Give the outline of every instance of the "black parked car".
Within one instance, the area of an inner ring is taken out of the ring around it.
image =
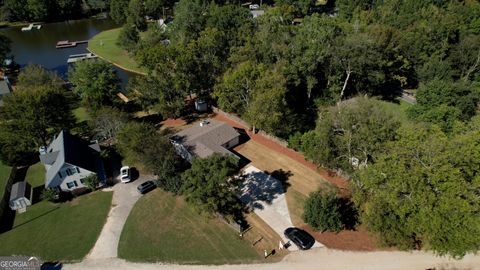
[[[287,228],[284,232],[285,237],[293,242],[299,249],[303,250],[307,250],[311,248],[315,243],[315,240],[310,234],[303,230],[293,227],[289,227],[291,228]]]
[[[140,194],[144,194],[156,188],[156,186],[154,182],[150,180],[151,181],[147,181],[138,186],[137,189]]]

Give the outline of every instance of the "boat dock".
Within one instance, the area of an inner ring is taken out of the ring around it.
[[[56,45],[57,50],[58,49],[67,48],[75,47],[79,44],[89,43],[88,42],[88,40],[76,41],[71,41],[65,40],[63,41],[58,41]]]
[[[21,31],[29,31],[33,29],[37,29],[37,30],[41,29],[42,25],[38,24],[33,24],[33,23],[31,24],[27,27],[23,27],[22,26]]]
[[[67,60],[67,63],[73,63],[82,60],[89,59],[93,59],[98,57],[98,56],[92,53],[83,53],[85,54],[80,54],[70,55]]]

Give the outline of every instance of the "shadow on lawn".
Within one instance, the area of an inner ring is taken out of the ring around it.
[[[59,209],[60,207],[58,206],[54,208],[47,211],[42,214],[27,221],[22,223],[15,226],[14,225],[12,229],[15,229],[19,227],[29,223],[37,219],[47,215]]]
[[[285,171],[282,169],[278,169],[280,170],[275,170],[271,172],[266,171],[266,173],[270,174],[273,177],[281,182],[284,192],[288,191],[287,190],[291,185],[288,181],[291,176],[293,176],[293,173],[290,171]]]

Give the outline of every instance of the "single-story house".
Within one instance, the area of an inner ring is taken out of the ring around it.
[[[18,182],[12,185],[10,196],[9,205],[12,210],[25,210],[27,206],[31,206],[32,194],[32,189],[30,185],[25,181],[21,181],[23,182]]]
[[[4,77],[3,80],[0,80],[0,107],[3,107],[4,105],[3,98],[11,94],[11,87],[10,82],[9,82],[7,77]]]
[[[231,126],[225,123],[210,119],[203,120],[189,128],[181,131],[172,136],[171,140],[174,145],[177,152],[186,160],[191,161],[195,155],[201,158],[205,158],[215,153],[226,155],[232,155],[238,158],[236,155],[228,150],[239,144],[240,133]]]
[[[84,179],[92,174],[96,174],[101,183],[106,180],[105,170],[100,155],[100,147],[97,142],[91,143],[70,134],[62,130],[54,139],[47,148],[40,149],[40,161],[44,164],[46,171],[45,184],[45,188],[52,188],[58,191],[72,191],[81,188],[85,188]]]

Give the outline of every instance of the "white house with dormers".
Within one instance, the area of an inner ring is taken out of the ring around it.
[[[98,143],[89,143],[64,131],[62,131],[55,137],[48,147],[40,150],[40,161],[44,164],[46,171],[45,184],[45,188],[52,188],[58,191],[72,191],[81,188],[85,188],[84,179],[92,174],[96,174],[100,182],[104,182],[106,178],[105,171],[100,155],[100,148]]]

